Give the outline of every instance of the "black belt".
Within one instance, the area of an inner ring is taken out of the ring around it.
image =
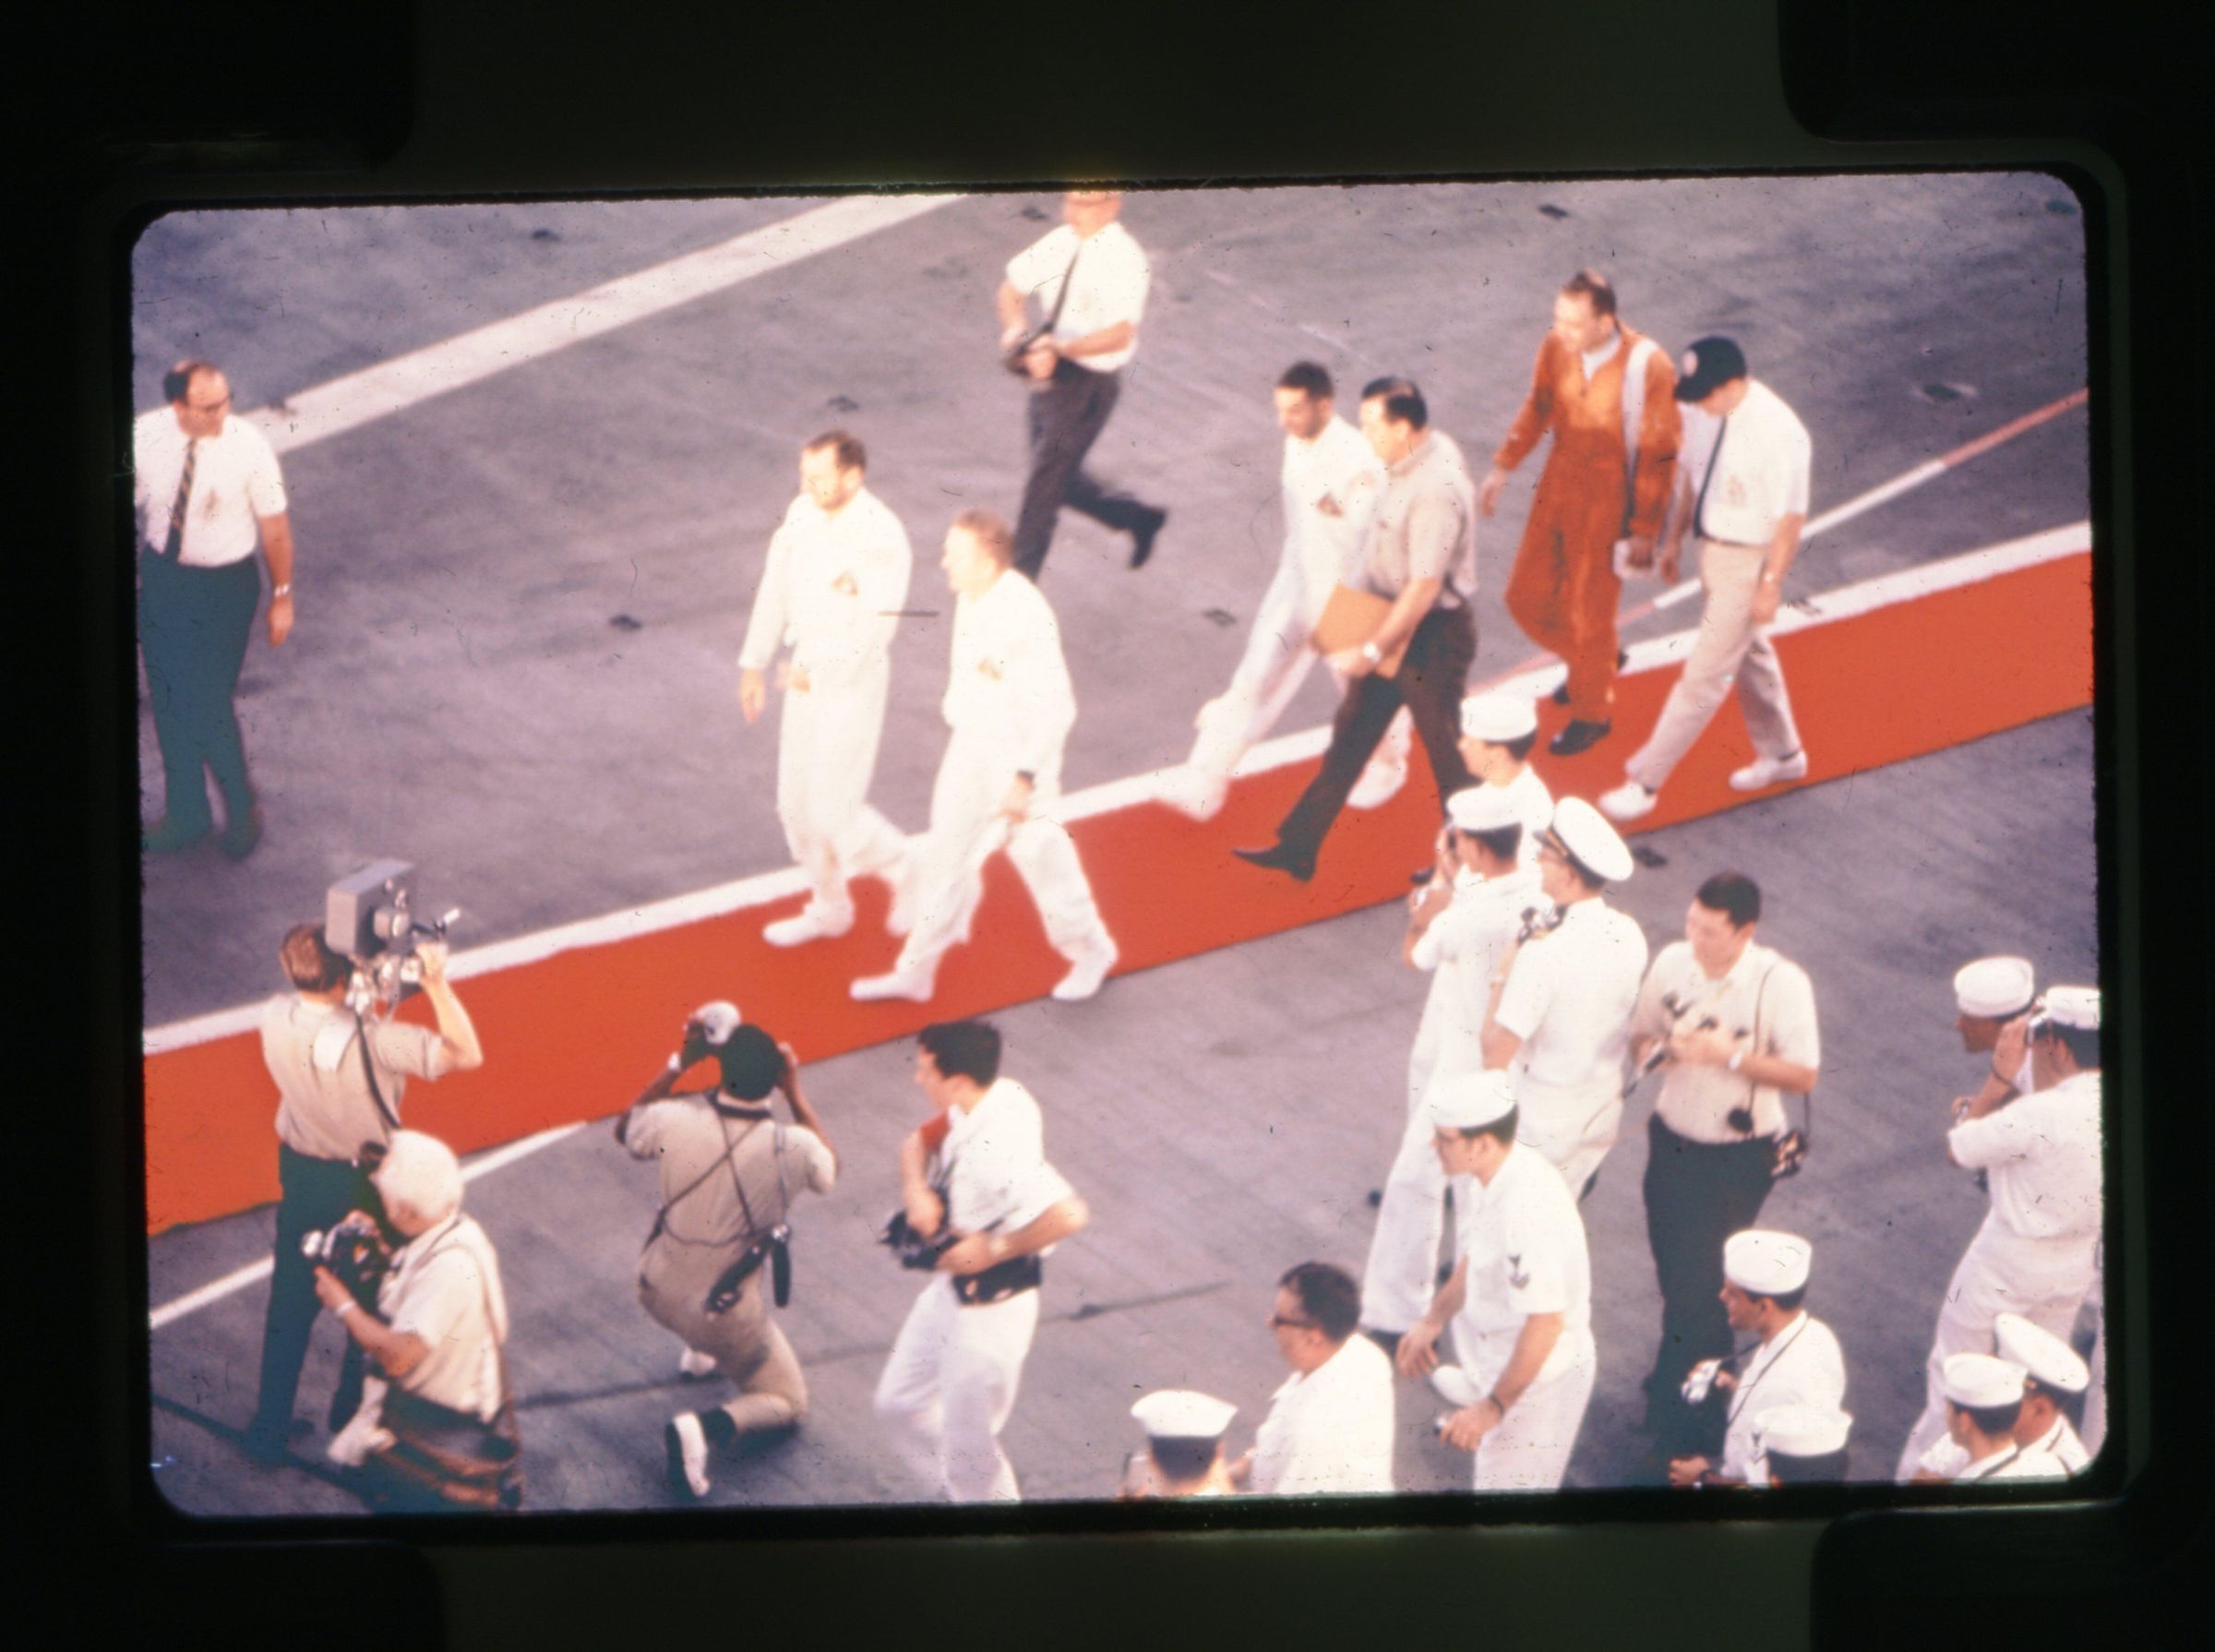
[[[953,1276],[953,1286],[958,1300],[964,1306],[990,1305],[1028,1289],[1037,1288],[1042,1280],[1042,1263],[1037,1253],[1015,1257],[973,1275]]]

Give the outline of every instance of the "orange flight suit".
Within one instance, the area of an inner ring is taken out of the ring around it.
[[[1612,545],[1626,535],[1659,536],[1675,476],[1682,423],[1673,393],[1677,375],[1666,351],[1656,350],[1646,364],[1634,497],[1626,512],[1622,383],[1626,363],[1640,336],[1619,323],[1620,347],[1586,384],[1579,353],[1549,331],[1538,353],[1530,393],[1492,461],[1500,471],[1514,471],[1549,432],[1554,437],[1503,598],[1513,619],[1537,645],[1564,659],[1571,716],[1595,722],[1610,721],[1616,668],[1616,619],[1622,583],[1612,566]]]

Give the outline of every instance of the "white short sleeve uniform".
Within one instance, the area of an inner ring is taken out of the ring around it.
[[[1072,840],[1053,812],[1059,798],[1063,747],[1078,712],[1053,613],[1039,588],[1020,573],[1007,569],[981,594],[956,601],[950,677],[941,708],[952,733],[933,789],[929,833],[921,850],[916,923],[900,954],[900,970],[930,975],[946,951],[966,937],[982,884],[982,864],[1002,841],[1037,908],[1049,943],[1072,961],[1110,941]],[[1030,813],[1010,831],[997,812],[1021,771],[1034,775]]]
[[[217,437],[199,438],[178,561],[186,567],[216,569],[251,557],[259,543],[257,519],[281,515],[287,510],[287,497],[275,451],[260,430],[233,414],[226,416]],[[165,543],[190,441],[167,405],[138,416],[134,423],[134,493],[141,540],[159,550]]]
[[[852,919],[846,880],[884,870],[899,862],[905,839],[865,800],[877,756],[889,689],[891,646],[909,585],[913,559],[909,541],[896,515],[865,486],[834,513],[826,513],[805,493],[796,497],[770,545],[738,663],[742,669],[764,671],[784,645],[806,685],[786,690],[780,722],[777,808],[791,854],[810,878],[819,916],[834,924]]]
[[[1066,275],[1071,290],[1053,328],[1053,336],[1060,341],[1080,338],[1125,321],[1136,329],[1143,317],[1150,285],[1151,267],[1143,248],[1119,222],[1111,221],[1082,242],[1072,226],[1060,225],[1010,259],[1004,270],[1006,281],[1035,303],[1041,319],[1054,312]],[[1130,347],[1073,359],[1078,365],[1096,372],[1114,371],[1125,365],[1135,352],[1135,336]]]
[[[1539,835],[1551,822],[1555,799],[1535,769],[1527,764],[1505,788],[1515,808],[1523,829],[1517,853],[1519,864],[1528,867],[1536,867]]]
[[[1750,1356],[1738,1372],[1738,1383],[1730,1393],[1720,1473],[1758,1488],[1767,1484],[1766,1461],[1757,1448],[1755,1421],[1761,1413],[1778,1407],[1800,1406],[1832,1411],[1843,1409],[1846,1377],[1842,1350],[1832,1329],[1802,1310]]]
[[[1411,957],[1416,967],[1433,972],[1408,1069],[1407,1109],[1401,1144],[1384,1187],[1362,1286],[1361,1323],[1372,1329],[1405,1332],[1426,1311],[1434,1294],[1447,1179],[1432,1144],[1435,1136],[1423,1103],[1431,1083],[1438,1075],[1482,1070],[1481,1031],[1497,962],[1518,931],[1526,910],[1547,907],[1535,870],[1521,868],[1493,880],[1469,877],[1457,884],[1454,899],[1417,941]]]
[[[1012,1466],[997,1440],[1011,1413],[1039,1311],[1039,1290],[1028,1288],[992,1303],[964,1306],[956,1296],[952,1275],[940,1274],[925,1286],[903,1324],[876,1391],[875,1410],[916,1478],[939,1487],[953,1502],[1017,1501],[1020,1494]],[[1043,1119],[1038,1104],[1021,1084],[1003,1076],[965,1113],[957,1108],[940,1154],[951,1166],[946,1183],[947,1220],[957,1232],[1016,1232],[1072,1192],[1043,1155]]]
[[[1369,1337],[1356,1333],[1313,1372],[1292,1374],[1274,1395],[1270,1411],[1257,1431],[1250,1490],[1257,1493],[1287,1496],[1392,1492],[1395,1427],[1394,1372],[1389,1359]]]
[[[1474,1454],[1476,1490],[1553,1490],[1560,1486],[1595,1383],[1596,1352],[1590,1326],[1591,1277],[1586,1231],[1574,1195],[1551,1165],[1519,1143],[1510,1150],[1489,1186],[1469,1176],[1455,1184],[1455,1226],[1466,1286],[1465,1304],[1450,1325],[1458,1358],[1479,1390],[1489,1393],[1503,1373],[1527,1317],[1539,1312],[1563,1315],[1562,1331],[1539,1373]]]
[[[1594,898],[1571,904],[1558,928],[1524,944],[1511,967],[1496,1014],[1499,1026],[1523,1040],[1513,1064],[1519,1117],[1518,1141],[1534,1147],[1561,1170],[1573,1193],[1581,1193],[1617,1137],[1622,1114],[1622,1068],[1633,1014],[1647,962],[1647,943],[1635,920]]]
[[[379,1287],[378,1311],[393,1331],[421,1337],[429,1351],[398,1385],[413,1395],[490,1422],[502,1404],[499,1353],[509,1324],[495,1250],[474,1219],[458,1214],[410,1241],[395,1254],[395,1264]],[[365,1410],[373,1396],[380,1406],[387,1383],[374,1378],[375,1395],[365,1385]]]
[[[2084,1072],[1953,1127],[1946,1139],[1956,1163],[1986,1172],[1992,1208],[1954,1273],[1944,1298],[1926,1372],[1926,1406],[1902,1452],[1896,1474],[1904,1480],[1913,1473],[1922,1454],[1945,1431],[1942,1363],[1954,1353],[1988,1351],[2000,1311],[2018,1312],[2055,1335],[2067,1340],[2093,1278],[2101,1218],[2101,1088],[2098,1072]]]

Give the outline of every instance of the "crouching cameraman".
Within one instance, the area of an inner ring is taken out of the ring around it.
[[[362,1470],[358,1489],[372,1507],[402,1510],[518,1508],[522,1498],[519,1436],[501,1350],[509,1326],[496,1251],[479,1225],[461,1212],[462,1180],[456,1156],[443,1143],[417,1131],[399,1131],[370,1179],[385,1211],[385,1223],[401,1240],[377,1287],[372,1311],[326,1265],[314,1268],[314,1289],[374,1366],[360,1409],[328,1448],[332,1460]]]
[[[262,1015],[263,1059],[281,1098],[275,1118],[281,1192],[255,1415],[245,1438],[248,1453],[266,1464],[281,1459],[292,1431],[294,1399],[316,1312],[315,1283],[301,1247],[307,1233],[329,1228],[356,1208],[375,1211],[374,1195],[364,1171],[399,1128],[399,1110],[408,1077],[429,1081],[483,1065],[483,1055],[473,1025],[447,978],[447,949],[434,940],[416,948],[422,988],[435,1012],[437,1029],[365,1018],[346,1004],[354,964],[327,942],[322,927],[305,923],[287,932],[279,957],[293,990],[269,1000]],[[360,1393],[359,1362],[351,1354],[328,1420],[334,1433],[352,1413]]]

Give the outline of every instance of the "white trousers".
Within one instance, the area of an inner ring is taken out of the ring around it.
[[[1274,727],[1319,657],[1311,645],[1317,614],[1304,599],[1304,583],[1295,564],[1287,559],[1281,563],[1258,613],[1244,652],[1224,694],[1203,707],[1189,763],[1208,798],[1207,815],[1221,806],[1222,793],[1240,759]],[[1406,775],[1412,737],[1412,720],[1403,706],[1347,801],[1354,808],[1374,808],[1395,794]]]
[[[2017,1312],[2065,1341],[2072,1335],[2077,1315],[2092,1281],[2095,1237],[2035,1239],[2019,1237],[1989,1213],[1949,1281],[1926,1367],[1926,1407],[1908,1438],[1896,1468],[1896,1478],[1903,1481],[1911,1477],[1922,1455],[1946,1431],[1942,1364],[1955,1353],[1993,1351],[1994,1317],[2001,1311]]]
[[[1530,1385],[1480,1443],[1475,1454],[1473,1483],[1476,1490],[1552,1490],[1560,1488],[1597,1380],[1596,1349],[1589,1328],[1562,1333],[1572,1342],[1567,1362],[1556,1372]],[[1519,1333],[1512,1330],[1472,1335],[1457,1322],[1455,1326],[1455,1345],[1464,1366],[1480,1389],[1488,1392],[1504,1370]]]
[[[1071,837],[1051,811],[1059,797],[1059,770],[1036,775],[1029,817],[1011,829],[997,811],[1015,778],[1016,760],[1002,748],[957,728],[952,734],[933,788],[929,831],[918,852],[914,927],[899,956],[900,972],[931,974],[947,950],[966,939],[982,890],[984,863],[1003,844],[1039,913],[1049,944],[1072,962],[1110,940]]]
[[[894,869],[906,849],[906,838],[865,800],[879,748],[889,687],[889,665],[871,665],[855,682],[833,688],[817,687],[784,692],[779,736],[776,807],[789,851],[809,880],[817,914],[834,921],[851,921],[847,880]]]
[[[1587,1183],[1617,1139],[1624,1109],[1620,1080],[1610,1077],[1576,1086],[1545,1085],[1518,1071],[1515,1085],[1518,1114],[1517,1143],[1532,1147],[1560,1169],[1573,1195],[1581,1198]]]
[[[1020,1501],[1015,1476],[997,1440],[1012,1408],[1039,1313],[1039,1292],[1034,1288],[985,1306],[963,1306],[955,1296],[951,1275],[939,1275],[919,1293],[899,1334],[875,1392],[874,1408],[903,1461],[921,1482],[940,1487],[953,1502]]]
[[[1752,620],[1752,609],[1766,549],[1700,541],[1700,577],[1706,595],[1696,640],[1651,735],[1625,764],[1625,775],[1657,793],[1703,733],[1735,685],[1742,714],[1758,756],[1773,759],[1787,757],[1802,748],[1780,663],[1772,642]]]
[[[1360,1322],[1364,1327],[1404,1334],[1427,1311],[1435,1294],[1441,1246],[1446,1238],[1444,1197],[1448,1181],[1434,1147],[1435,1134],[1425,1102],[1443,1040],[1439,1024],[1448,1012],[1435,1000],[1427,1009],[1410,1059],[1407,1119],[1400,1146],[1384,1184],[1362,1283]]]

